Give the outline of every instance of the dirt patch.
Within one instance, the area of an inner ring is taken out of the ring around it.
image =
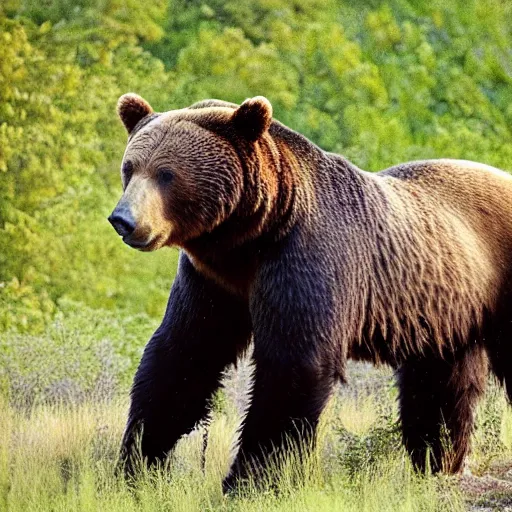
[[[496,468],[493,467],[492,475],[476,476],[468,474],[459,477],[459,485],[466,498],[471,512],[512,512],[512,469],[509,462],[508,467]],[[499,479],[496,475],[500,475]]]

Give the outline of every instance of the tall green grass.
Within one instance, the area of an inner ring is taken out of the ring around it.
[[[203,457],[203,425],[181,440],[163,469],[142,472],[131,487],[115,471],[127,409],[128,388],[144,342],[154,328],[154,322],[144,315],[129,316],[123,325],[112,313],[84,309],[69,301],[50,325],[38,336],[9,331],[0,334],[0,512],[61,511],[249,511],[456,511],[466,509],[466,500],[455,478],[415,475],[402,447],[398,425],[397,392],[389,369],[374,369],[370,365],[348,364],[349,383],[336,393],[323,415],[317,447],[312,457],[304,461],[292,456],[268,475],[269,485],[245,487],[238,496],[222,496],[221,483],[232,460],[241,411],[246,407],[250,372],[247,361],[240,362],[237,372],[229,371],[225,379],[225,389],[217,395],[209,428],[209,444]],[[492,383],[476,414],[477,422],[469,468],[476,477],[493,473],[496,467],[512,468],[512,409],[506,406],[503,391]]]
[[[323,417],[317,449],[311,459],[300,462],[292,457],[271,475],[277,485],[257,489],[249,485],[238,495],[225,497],[221,492],[221,482],[233,453],[233,443],[239,419],[233,406],[214,413],[209,429],[209,442],[204,459],[202,454],[203,434],[201,428],[182,439],[163,469],[142,472],[131,487],[114,471],[127,407],[126,401],[84,402],[78,405],[38,405],[28,412],[15,409],[4,400],[0,405],[0,509],[15,512],[44,511],[211,511],[215,510],[230,511],[416,511],[465,510],[465,502],[454,478],[415,475],[403,450],[396,445],[397,435],[392,423],[381,415],[380,397],[370,396],[336,396]],[[512,457],[512,413],[503,407],[498,427],[502,450],[495,457]],[[471,461],[473,467],[482,463],[473,457],[482,457],[485,451],[476,437],[477,448]],[[480,429],[485,429],[485,422],[479,417]]]

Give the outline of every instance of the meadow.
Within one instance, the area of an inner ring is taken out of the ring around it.
[[[15,407],[4,401],[0,403],[0,509],[14,511],[177,511],[420,511],[507,510],[512,504],[512,412],[505,404],[503,394],[491,383],[486,399],[479,407],[472,454],[468,463],[469,474],[455,477],[420,475],[414,472],[401,445],[396,419],[396,404],[391,372],[385,369],[376,370],[364,365],[351,365],[350,372],[354,382],[336,393],[323,416],[317,449],[309,460],[300,462],[291,456],[280,470],[269,474],[269,481],[260,488],[249,486],[233,496],[222,496],[221,481],[228,467],[244,402],[249,366],[246,361],[237,371],[231,370],[226,377],[226,388],[216,397],[214,411],[207,425],[202,425],[181,440],[165,466],[151,471],[143,470],[129,486],[116,472],[119,445],[127,409],[126,396],[100,400],[86,395],[81,401],[46,403],[25,408]],[[208,446],[203,453],[203,437],[208,427]]]

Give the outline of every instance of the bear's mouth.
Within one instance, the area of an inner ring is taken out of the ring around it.
[[[122,237],[123,242],[132,248],[145,252],[154,250],[154,249],[158,248],[159,244],[160,236],[154,237],[148,240],[142,240],[132,239],[128,236]]]

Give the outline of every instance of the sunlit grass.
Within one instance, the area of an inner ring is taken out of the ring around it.
[[[363,436],[371,436],[382,421],[375,412],[375,397],[344,398],[329,407],[323,419],[317,450],[310,459],[301,462],[293,456],[280,466],[276,485],[259,488],[250,485],[237,496],[222,496],[221,481],[227,470],[233,450],[233,442],[239,419],[231,412],[216,412],[209,428],[209,444],[203,459],[203,430],[199,429],[180,441],[164,470],[144,471],[131,488],[116,474],[115,467],[127,404],[122,401],[95,404],[40,406],[28,413],[15,410],[3,401],[0,406],[0,510],[25,512],[34,510],[79,511],[207,511],[212,510],[235,511],[415,511],[464,510],[464,501],[453,480],[445,477],[423,477],[414,473],[403,451],[390,449],[383,457],[374,457],[372,464],[360,463],[363,459],[350,453],[353,448],[338,435],[341,429],[361,440],[358,449],[367,445],[372,449],[372,442]],[[501,434],[504,445],[510,446],[512,427],[512,413],[506,410],[501,421]],[[352,471],[347,471],[347,464],[358,464]],[[274,468],[273,481],[277,478]]]
[[[375,396],[370,395],[359,398],[347,396],[339,405],[337,415],[338,419],[342,426],[350,432],[357,434],[364,434],[374,425],[378,415],[378,410],[377,401]]]
[[[504,412],[502,417],[500,437],[503,444],[506,448],[512,459],[512,408],[506,408]]]

